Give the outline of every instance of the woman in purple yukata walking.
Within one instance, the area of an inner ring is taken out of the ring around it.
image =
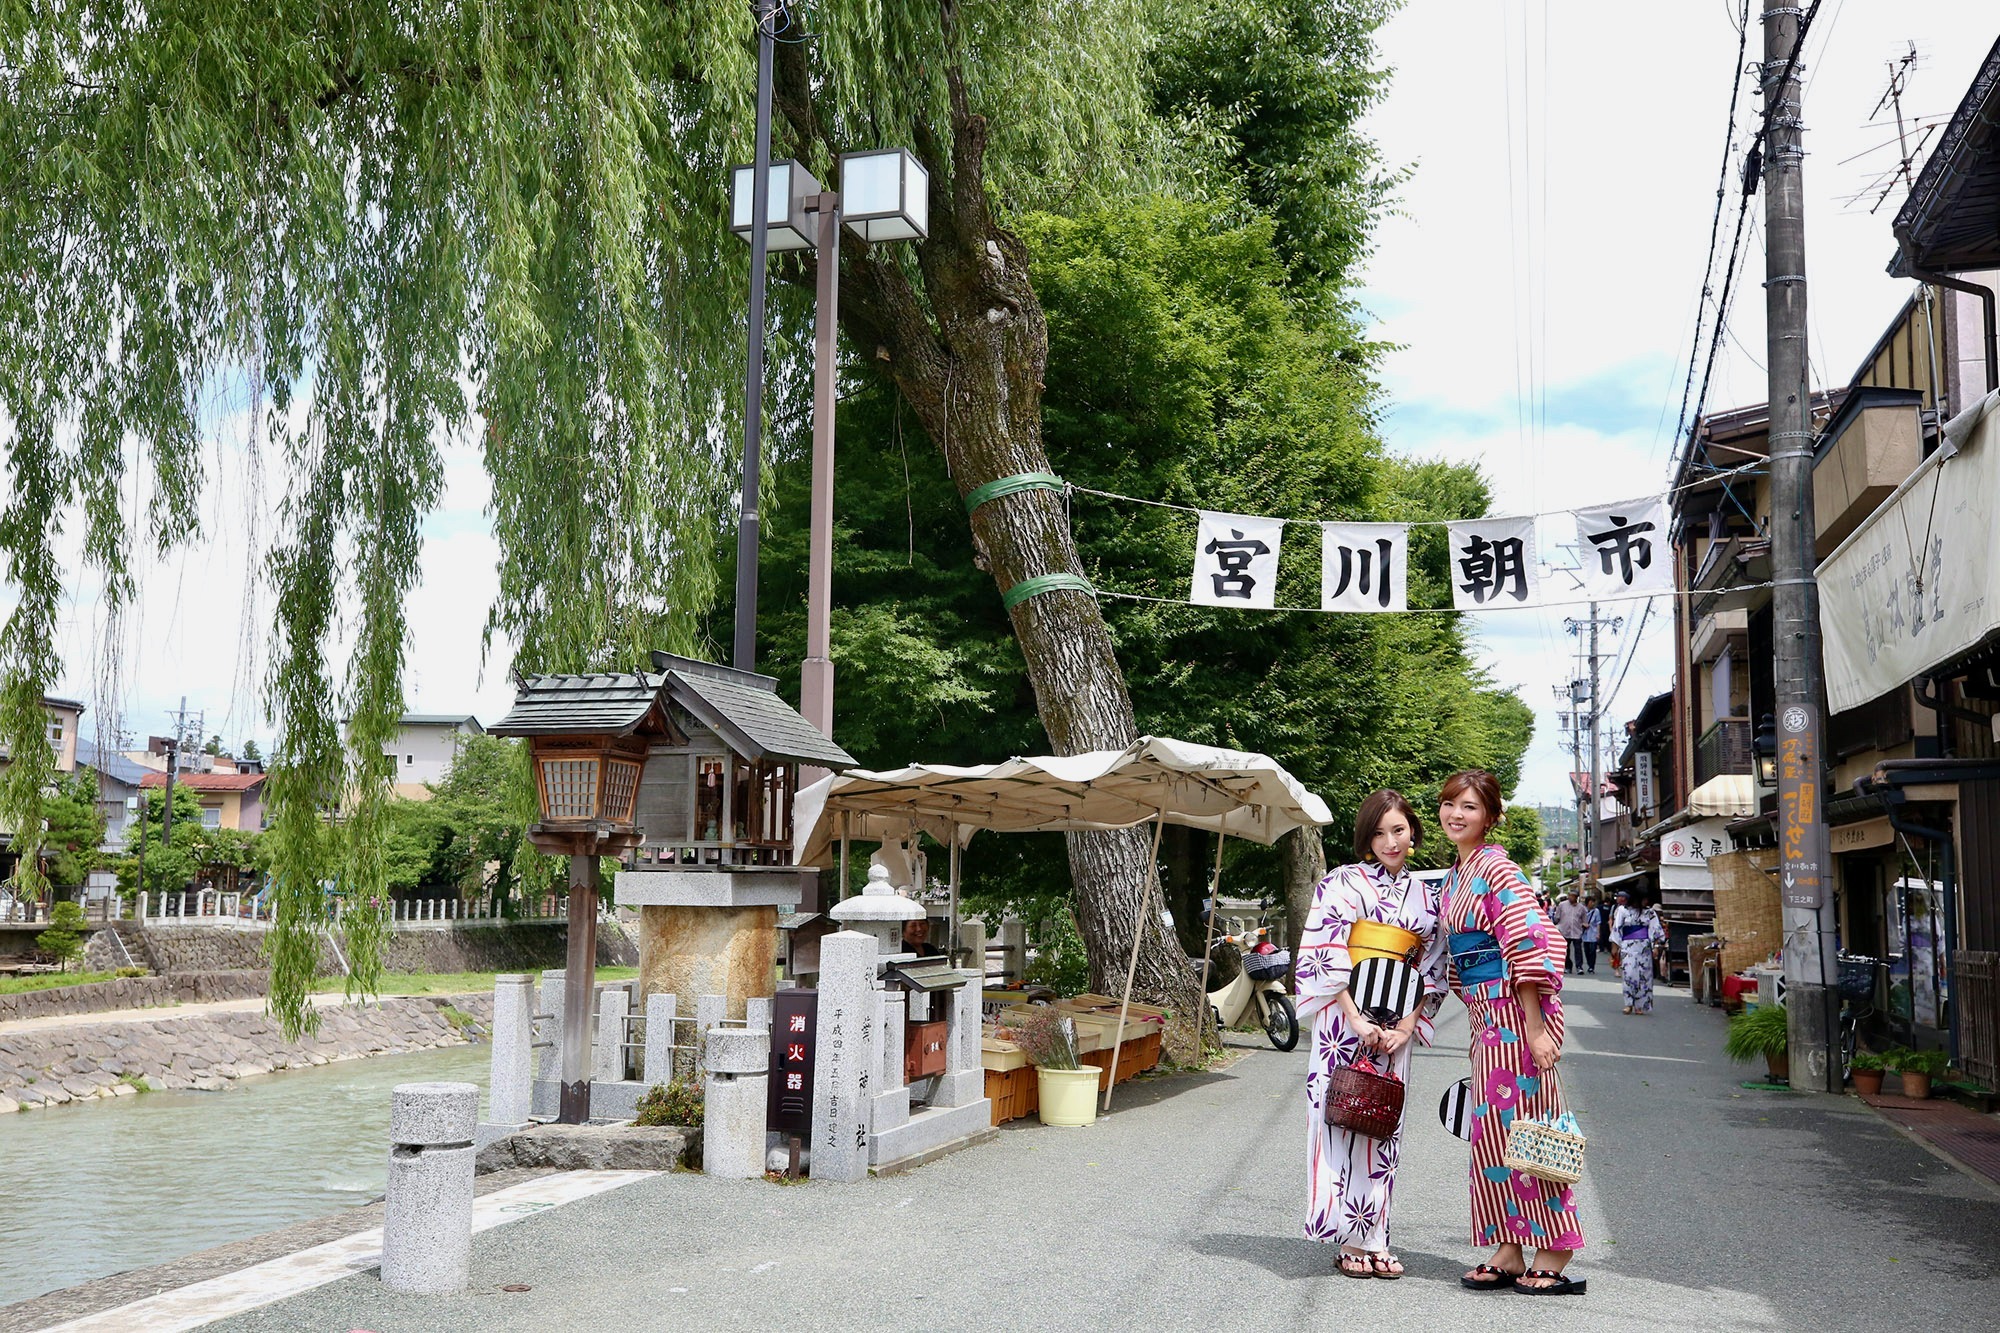
[[[1340,867],[1318,883],[1305,923],[1295,977],[1300,1016],[1312,1023],[1313,1046],[1306,1086],[1309,1106],[1307,1239],[1340,1244],[1339,1269],[1347,1277],[1397,1279],[1405,1270],[1389,1246],[1389,1212],[1400,1151],[1401,1126],[1391,1138],[1377,1140],[1325,1123],[1326,1084],[1335,1070],[1354,1061],[1366,1048],[1377,1063],[1407,1081],[1413,1039],[1430,1044],[1433,1018],[1444,993],[1444,947],[1431,890],[1406,871],[1407,854],[1421,839],[1421,830],[1410,804],[1396,791],[1378,790],[1362,801],[1353,844],[1357,863]],[[1350,990],[1349,931],[1361,920],[1407,929],[1421,940],[1422,999],[1413,1012],[1394,1024],[1379,1024],[1357,1005]]]
[[[1573,1190],[1504,1166],[1506,1138],[1516,1116],[1549,1119],[1566,1111],[1555,1071],[1563,1053],[1564,1017],[1560,999],[1566,949],[1549,916],[1537,907],[1527,879],[1489,835],[1503,813],[1497,779],[1483,770],[1465,770],[1446,780],[1441,790],[1439,822],[1458,853],[1440,894],[1438,917],[1450,952],[1449,983],[1466,1005],[1471,1028],[1470,1189],[1472,1242],[1495,1252],[1460,1279],[1469,1290],[1511,1289],[1527,1295],[1583,1295],[1587,1283],[1564,1275],[1567,1265],[1584,1244]]]

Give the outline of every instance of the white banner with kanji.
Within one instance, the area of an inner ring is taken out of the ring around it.
[[[1450,547],[1448,565],[1455,610],[1473,610],[1533,606],[1540,602],[1539,569],[1534,517],[1479,519],[1448,524]]]
[[[1388,523],[1323,523],[1322,528],[1322,609],[1326,611],[1359,612],[1400,612],[1407,609],[1408,525]]]
[[[1575,510],[1582,593],[1593,598],[1615,598],[1644,593],[1675,591],[1667,503],[1663,497]]]
[[[1270,609],[1274,607],[1280,544],[1284,520],[1200,510],[1190,600],[1198,605]]]

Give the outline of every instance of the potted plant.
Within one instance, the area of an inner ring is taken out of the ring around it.
[[[1901,1076],[1904,1095],[1913,1099],[1927,1099],[1930,1095],[1932,1078],[1944,1072],[1949,1062],[1946,1052],[1936,1050],[1918,1051],[1900,1047],[1896,1053],[1895,1068]]]
[[[1852,1061],[1850,1075],[1855,1091],[1862,1096],[1877,1096],[1881,1090],[1886,1064],[1885,1057],[1867,1052],[1857,1052]]]
[[[1765,1059],[1772,1082],[1789,1082],[1788,1041],[1788,1023],[1785,1009],[1775,1006],[1762,1005],[1747,1010],[1729,1019],[1724,1052],[1735,1062],[1749,1062],[1761,1056]]]
[[[1038,1115],[1044,1125],[1078,1127],[1094,1123],[1100,1070],[1082,1065],[1073,1020],[1050,1007],[1038,1005],[1036,1013],[1008,1030],[1006,1038],[1014,1042],[1037,1068]]]

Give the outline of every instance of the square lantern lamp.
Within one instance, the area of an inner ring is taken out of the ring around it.
[[[796,160],[783,159],[769,163],[769,194],[767,212],[767,249],[774,252],[814,248],[816,241],[806,202],[821,193],[820,183]],[[748,242],[752,236],[754,165],[740,165],[731,170],[731,230]]]
[[[563,734],[534,736],[531,743],[545,833],[594,833],[616,839],[628,834],[636,837],[635,811],[636,798],[649,747],[649,739],[641,735]]]
[[[895,148],[845,153],[840,157],[840,194],[844,224],[865,242],[922,239],[928,234],[928,173],[909,150]]]

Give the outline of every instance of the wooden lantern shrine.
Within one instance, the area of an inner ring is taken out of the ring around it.
[[[700,995],[723,995],[728,1018],[744,1017],[747,1000],[773,994],[780,908],[789,913],[816,894],[818,872],[793,865],[793,803],[801,764],[840,770],[854,766],[854,759],[777,696],[775,678],[657,652],[652,658],[661,686],[667,735],[653,739],[636,797],[636,840],[617,879],[616,901],[641,913],[641,985],[645,994],[673,992],[679,1013],[695,1013]]]
[[[568,934],[564,992],[560,1120],[574,1125],[590,1118],[591,1016],[594,1002],[600,857],[621,855],[639,841],[635,808],[648,756],[655,743],[678,739],[668,723],[663,681],[647,674],[606,673],[522,678],[513,709],[490,733],[528,738],[543,819],[529,828],[530,841],[541,851],[569,856]]]

